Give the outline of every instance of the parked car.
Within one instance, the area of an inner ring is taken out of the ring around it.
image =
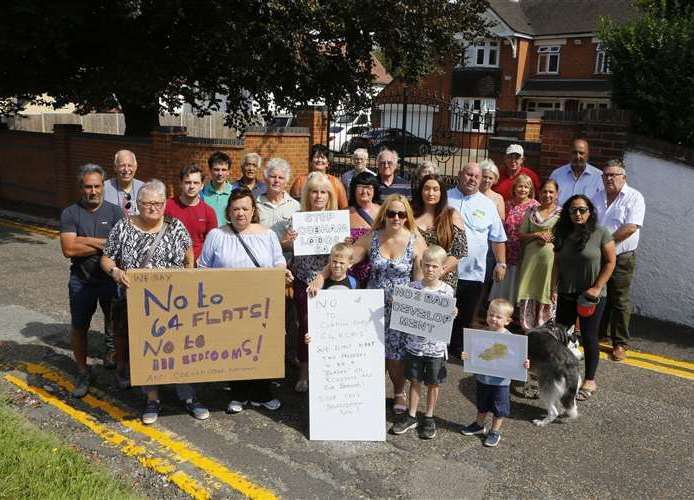
[[[410,156],[422,156],[430,154],[431,150],[431,143],[427,140],[419,137],[407,131],[403,134],[402,129],[392,128],[383,129],[379,128],[370,130],[350,140],[347,150],[351,153],[358,148],[366,148],[370,155],[376,155],[382,148],[386,147],[390,149],[396,150],[401,157]]]
[[[331,122],[330,130],[329,147],[331,150],[346,153],[348,152],[348,143],[352,137],[362,134],[371,128],[371,124],[369,112],[365,111],[361,111],[351,114],[345,114],[338,116],[335,120]]]

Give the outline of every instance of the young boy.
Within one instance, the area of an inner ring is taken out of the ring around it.
[[[406,342],[405,376],[410,381],[409,400],[408,412],[403,415],[400,420],[393,425],[391,432],[395,434],[401,434],[419,426],[419,437],[423,439],[433,439],[436,435],[436,426],[433,418],[433,414],[439,393],[440,384],[444,383],[447,375],[446,362],[447,346],[445,342],[435,341],[418,336],[407,334]],[[449,296],[454,300],[454,291],[451,286],[440,280],[444,272],[444,264],[447,258],[446,251],[439,246],[432,245],[423,253],[422,260],[423,280],[410,283],[410,287],[432,293],[437,293]],[[422,382],[427,388],[426,412],[420,426],[417,419],[417,410],[420,399]]]
[[[475,422],[474,422],[460,430],[463,435],[473,435],[484,434],[485,430],[484,424],[488,414],[493,414],[492,426],[483,444],[488,447],[496,447],[501,439],[500,431],[504,418],[510,414],[510,379],[478,374],[476,375],[477,387],[476,394],[478,414]],[[510,302],[504,299],[499,298],[491,301],[488,308],[486,321],[489,330],[504,333],[511,333],[505,327],[511,323],[514,307]],[[468,353],[464,352],[460,355],[463,360],[469,359]],[[529,360],[525,359],[524,368],[529,368]]]

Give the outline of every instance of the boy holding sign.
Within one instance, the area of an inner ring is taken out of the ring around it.
[[[476,435],[485,433],[485,421],[488,414],[493,414],[492,426],[490,431],[487,435],[483,444],[488,447],[496,447],[501,439],[500,429],[504,418],[510,414],[510,379],[506,378],[476,374],[476,402],[478,411],[476,421],[460,430],[463,435]],[[491,301],[489,305],[486,319],[488,330],[503,333],[511,333],[505,327],[511,323],[514,307],[510,302],[504,299],[498,298]],[[465,360],[469,359],[469,353],[461,352],[461,359]],[[523,365],[525,369],[529,369],[529,360],[526,359]]]
[[[419,436],[423,439],[433,439],[436,434],[436,427],[433,417],[433,412],[438,398],[440,385],[445,381],[447,374],[446,363],[447,343],[440,341],[436,341],[419,336],[407,334],[406,339],[405,377],[410,381],[409,400],[408,412],[404,414],[400,420],[393,425],[391,432],[395,434],[401,434],[419,426]],[[454,300],[454,291],[452,287],[440,279],[444,272],[444,264],[447,258],[447,252],[439,246],[432,245],[423,253],[422,260],[423,280],[410,283],[410,287],[432,293],[436,293],[449,296]],[[416,416],[421,393],[422,384],[426,385],[427,389],[426,413],[420,426]]]

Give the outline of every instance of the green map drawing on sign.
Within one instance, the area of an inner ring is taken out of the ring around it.
[[[504,344],[496,343],[491,346],[479,354],[479,358],[486,361],[490,361],[501,358],[505,357],[508,353],[508,347]]]

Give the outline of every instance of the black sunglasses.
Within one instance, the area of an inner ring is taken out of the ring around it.
[[[125,205],[124,206],[125,209],[128,210],[132,207],[132,205],[131,201],[132,197],[130,193],[124,191],[124,198],[126,201]]]
[[[387,211],[385,213],[387,218],[393,218],[398,217],[399,219],[403,219],[403,220],[407,218],[407,212],[405,211],[385,210]]]
[[[571,214],[575,214],[577,213],[584,214],[590,211],[588,207],[573,207],[569,209],[569,210]]]

